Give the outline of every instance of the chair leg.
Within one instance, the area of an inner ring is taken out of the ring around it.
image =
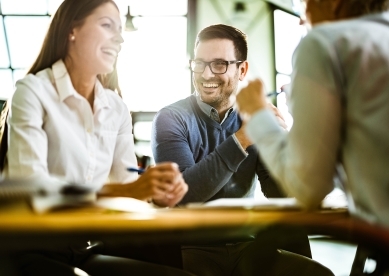
[[[351,269],[350,276],[380,276],[389,275],[389,253],[364,247],[365,246],[358,245],[356,253],[353,264]],[[376,261],[376,266],[374,270],[370,273],[368,272],[364,272],[365,264],[368,259]]]

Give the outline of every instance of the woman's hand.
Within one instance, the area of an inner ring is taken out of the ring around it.
[[[176,163],[167,162],[165,163],[161,163],[148,168],[136,181],[126,184],[108,184],[103,187],[99,193],[100,195],[105,196],[130,197],[142,200],[146,200],[153,199],[154,203],[160,206],[166,206],[173,207],[180,201],[188,190],[188,186],[184,181]]]
[[[153,196],[152,198],[154,203],[159,206],[163,207],[167,206],[169,207],[173,207],[179,203],[182,199],[188,190],[188,186],[185,182],[180,172],[178,172],[178,174],[176,178],[174,183],[172,183],[173,190],[167,193]]]

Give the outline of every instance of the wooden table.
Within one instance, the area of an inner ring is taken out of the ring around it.
[[[162,245],[170,245],[174,247],[181,244],[201,244],[223,240],[236,240],[254,234],[259,234],[273,226],[283,226],[302,229],[310,234],[325,235],[336,240],[365,246],[384,256],[389,256],[389,231],[354,218],[345,209],[309,211],[297,210],[258,210],[239,208],[187,209],[158,209],[150,211],[133,213],[113,211],[94,207],[81,208],[39,215],[32,212],[24,202],[15,202],[11,204],[0,205],[0,266],[7,271],[8,275],[13,275],[13,268],[10,264],[9,256],[14,252],[23,251],[31,249],[55,250],[71,243],[84,243],[88,240],[101,240],[105,243],[133,246]]]
[[[106,239],[137,244],[158,243],[203,243],[209,241],[235,239],[257,233],[270,225],[280,225],[306,227],[310,234],[330,235],[336,238],[354,241],[364,240],[376,246],[389,248],[389,236],[387,230],[376,227],[350,217],[347,210],[325,210],[312,212],[296,210],[286,210],[266,211],[234,208],[228,209],[157,209],[153,211],[130,213],[103,210],[99,208],[83,208],[45,214],[41,215],[32,213],[23,202],[0,207],[0,242],[2,251],[23,249],[55,247],[67,244],[69,240],[76,241],[84,241],[88,239]]]

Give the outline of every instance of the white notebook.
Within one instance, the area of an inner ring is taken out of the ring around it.
[[[294,198],[261,198],[257,199],[253,198],[223,198],[203,203],[190,203],[186,205],[187,208],[196,209],[213,209],[222,208],[241,209],[268,210],[283,210],[287,209],[292,210],[297,210],[301,209],[300,203]],[[321,208],[324,209],[344,209],[348,207],[347,202],[345,194],[330,194],[322,201]]]

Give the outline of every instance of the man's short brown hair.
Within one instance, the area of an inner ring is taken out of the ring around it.
[[[217,24],[215,25],[211,25],[205,28],[198,33],[196,40],[195,47],[197,47],[200,42],[209,40],[214,39],[227,39],[232,41],[234,45],[235,51],[235,55],[237,60],[243,61],[247,60],[248,45],[247,42],[247,35],[240,30],[232,26],[221,24]]]

